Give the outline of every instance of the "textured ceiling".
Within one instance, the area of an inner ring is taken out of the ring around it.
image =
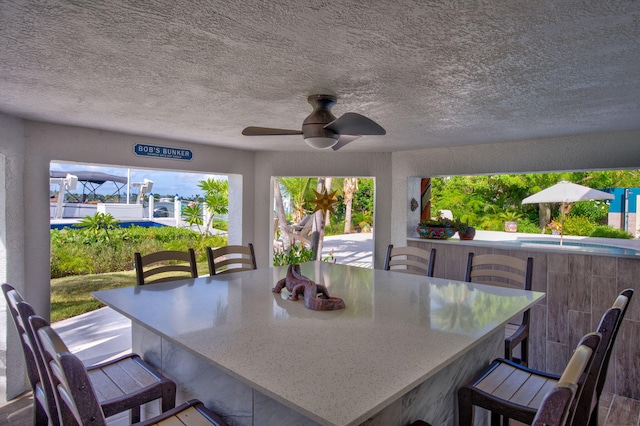
[[[336,94],[339,102],[332,108],[336,117],[351,110],[372,118],[387,130],[387,136],[364,136],[349,144],[343,151],[392,151],[636,129],[640,129],[640,1],[460,1],[279,0],[219,1],[160,0],[118,1],[91,0],[34,2],[5,0],[0,3],[0,112],[41,121],[84,126],[245,149],[268,150],[310,150],[300,136],[246,137],[240,134],[245,125],[299,129],[312,108],[305,100],[312,93]]]

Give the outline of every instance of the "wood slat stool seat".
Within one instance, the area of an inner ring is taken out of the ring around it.
[[[106,425],[106,413],[98,398],[98,385],[89,376],[80,359],[69,352],[66,346],[54,329],[41,317],[35,315],[28,318],[35,334],[39,350],[45,363],[45,368],[54,391],[60,422],[64,426],[79,425],[77,426],[92,425],[101,426]],[[207,425],[227,426],[223,419],[214,412],[209,410],[198,400],[191,400],[186,403],[167,411],[160,415],[144,421],[142,425]]]
[[[432,249],[429,251],[416,247],[406,246],[408,247],[395,247],[389,244],[385,261],[384,270],[388,270],[418,275],[424,275],[433,277],[435,263],[436,249]]]
[[[488,370],[476,380],[458,391],[459,421],[460,426],[473,426],[473,406],[479,406],[492,412],[492,425],[499,424],[499,415],[527,424],[532,424],[546,394],[559,383],[559,377],[531,370],[511,361],[499,359],[493,362]],[[587,353],[590,360],[601,340],[600,333],[591,333],[582,338],[574,356],[583,345],[589,348],[587,352],[580,350],[580,353]],[[565,370],[565,374],[571,368],[575,368],[570,362]],[[600,368],[593,363],[589,363],[588,368]],[[578,387],[583,385],[585,377],[581,377]]]
[[[257,269],[253,245],[250,242],[247,246],[239,245],[228,245],[214,249],[210,247],[206,248],[210,276],[248,270]]]
[[[132,421],[137,422],[140,418],[140,406],[151,401],[160,400],[161,410],[166,411],[175,407],[176,391],[176,383],[157,372],[137,354],[128,354],[121,357],[91,366],[85,367],[88,376],[97,390],[97,397],[106,417],[130,410]],[[50,325],[44,318],[37,316],[32,306],[11,286],[3,283],[2,287],[11,310],[16,313],[17,321],[24,329],[22,338],[27,341],[33,355],[37,367],[36,372],[42,387],[42,393],[47,397],[43,400],[46,405],[47,416],[53,425],[58,425],[57,405],[55,404],[54,391],[47,376],[45,363],[37,346],[37,338],[28,320],[31,316],[40,318],[39,325]],[[35,398],[40,392],[34,394]]]
[[[504,419],[513,419],[527,424],[531,424],[547,392],[557,385],[562,378],[558,375],[531,369],[509,360],[496,359],[481,375],[458,391],[459,417],[461,426],[473,425],[473,406],[479,406],[492,412],[492,425],[498,425],[500,416]],[[618,296],[612,307],[605,312],[598,326],[597,333],[601,338],[601,342],[594,351],[592,364],[580,378],[577,383],[578,389],[573,401],[569,424],[587,425],[590,419],[597,419],[598,386],[601,390],[606,377],[608,364],[617,333],[633,293],[633,289],[627,289]],[[575,418],[575,423],[571,423],[571,418]]]

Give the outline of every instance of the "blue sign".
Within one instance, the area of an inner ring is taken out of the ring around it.
[[[145,156],[174,159],[190,161],[193,155],[191,150],[179,148],[175,148],[142,144],[136,144],[134,147],[134,153],[139,156]]]

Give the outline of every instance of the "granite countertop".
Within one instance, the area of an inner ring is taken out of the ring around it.
[[[270,290],[287,271],[284,267],[242,272],[226,275],[96,292],[92,294],[110,307],[202,357],[245,383],[320,423],[331,424],[358,424],[443,368],[511,318],[544,297],[543,293],[492,287],[393,272],[316,262],[301,264],[302,273],[318,283],[326,285],[332,295],[344,299],[347,309],[335,311],[314,311],[307,309],[302,301],[289,301],[286,289],[279,295]]]

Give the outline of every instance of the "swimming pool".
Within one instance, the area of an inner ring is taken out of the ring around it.
[[[145,221],[119,221],[118,226],[123,228],[127,228],[131,226],[150,227],[164,227],[167,225],[147,220]],[[82,228],[76,224],[78,223],[50,223],[50,229],[56,229],[60,230],[65,228],[76,229]]]
[[[505,241],[509,244],[515,244],[524,248],[540,248],[541,246],[554,248],[560,250],[567,250],[567,249],[585,252],[601,253],[621,255],[625,255],[640,256],[640,249],[627,248],[610,245],[587,242],[571,241],[564,240],[562,246],[561,246],[559,241],[547,240],[525,240]]]

